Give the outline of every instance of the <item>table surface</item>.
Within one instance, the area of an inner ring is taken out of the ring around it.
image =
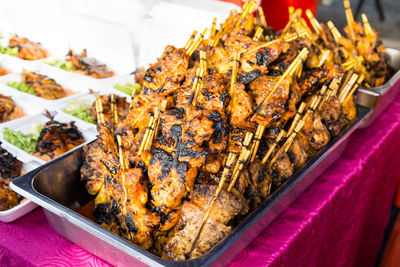
[[[400,175],[400,154],[400,94],[395,101],[374,124],[353,134],[343,155],[301,195],[270,225],[231,262],[231,266],[373,266],[383,235],[388,218],[392,200]],[[0,223],[0,266],[110,266],[107,263],[53,232],[47,222],[42,210],[38,209],[12,223]]]

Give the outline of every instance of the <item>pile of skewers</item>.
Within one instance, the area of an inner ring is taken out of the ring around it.
[[[241,13],[233,11],[217,31],[215,18],[210,30],[206,29],[197,36],[196,30],[182,49],[167,45],[162,56],[143,74],[143,91],[133,94],[128,113],[123,120],[118,116],[114,95],[110,99],[111,123],[106,123],[103,112],[105,103],[98,97],[96,105],[99,139],[84,149],[84,163],[80,171],[89,193],[96,196],[93,214],[99,224],[139,246],[167,259],[182,260],[195,258],[205,254],[230,232],[237,222],[255,208],[325,146],[357,117],[353,94],[361,84],[377,86],[387,79],[389,67],[383,45],[363,14],[364,27],[356,23],[352,17],[345,0],[348,25],[345,30],[347,38],[341,35],[330,21],[327,26],[318,22],[310,12],[305,12],[312,26],[311,30],[301,15],[302,10],[289,8],[290,20],[280,35],[268,27],[261,8],[255,18],[255,1],[246,2]]]

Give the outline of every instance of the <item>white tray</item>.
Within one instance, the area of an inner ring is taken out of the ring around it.
[[[0,221],[8,223],[13,221],[23,216],[31,211],[37,207],[37,204],[29,200],[25,199],[24,198],[23,202],[16,206],[8,210],[4,211],[0,211]],[[4,143],[1,146],[23,163],[23,170],[27,173],[32,170],[40,166],[41,164],[33,160],[27,160],[29,161],[19,158],[14,148],[8,144]]]
[[[89,88],[87,86],[81,85],[73,80],[68,81],[68,80],[64,78],[56,79],[54,80],[63,87],[70,90],[76,94],[55,100],[50,100],[39,97],[28,93],[22,92],[12,87],[7,85],[7,82],[21,82],[21,72],[18,73],[11,73],[0,77],[0,90],[7,91],[12,91],[15,96],[19,95],[20,96],[24,96],[31,105],[35,105],[42,108],[50,108],[55,107],[64,102],[72,98],[81,93],[88,92]],[[45,74],[41,71],[37,70],[33,72],[36,72],[40,74]],[[48,75],[50,78],[54,78],[52,76]]]
[[[0,86],[0,94],[11,97],[14,102],[17,106],[20,106],[26,115],[27,116],[38,113],[40,109],[37,105],[33,105],[30,99],[28,94],[22,93],[17,90],[10,90],[8,86]],[[1,122],[0,125],[2,124]]]
[[[42,60],[38,64],[38,68],[45,74],[56,79],[64,77],[64,78],[69,80],[73,80],[85,86],[92,88],[98,88],[102,86],[106,81],[112,81],[123,75],[114,71],[115,74],[116,75],[108,78],[100,78],[100,79],[89,76],[71,71],[67,71],[47,63],[45,62],[52,62],[55,60],[64,60],[67,58],[65,57],[54,57]]]
[[[31,133],[36,126],[47,122],[48,118],[44,115],[45,111],[43,110],[42,112],[34,115],[28,116],[8,122],[4,123],[0,125],[0,139],[6,147],[12,147],[15,152],[15,156],[26,162],[33,161],[43,164],[47,162],[40,158],[36,157],[13,145],[4,139],[3,132],[3,128],[9,128],[13,130],[17,130],[22,132],[25,134]],[[85,142],[79,146],[67,152],[67,153],[76,149],[92,141],[96,138],[96,132],[93,128],[92,124],[84,122],[80,120],[74,120],[77,127],[82,133],[85,140]],[[62,113],[53,110],[49,110],[51,114],[55,114],[54,120],[64,123],[70,122],[71,118]]]

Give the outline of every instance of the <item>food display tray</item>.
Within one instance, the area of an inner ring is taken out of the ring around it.
[[[18,95],[22,96],[32,105],[37,105],[37,106],[50,108],[59,106],[60,104],[69,100],[75,97],[80,94],[84,93],[89,92],[89,86],[83,86],[73,80],[69,80],[65,78],[66,77],[62,78],[54,79],[51,75],[47,75],[53,79],[64,88],[65,88],[74,92],[74,94],[58,99],[50,100],[33,95],[28,93],[22,92],[6,84],[9,82],[21,82],[21,72],[17,73],[13,73],[0,77],[0,90],[14,91],[14,95]],[[33,71],[40,74],[46,74],[38,69],[34,69]]]
[[[8,223],[13,221],[23,216],[31,211],[37,207],[37,204],[30,200],[24,199],[20,204],[10,209],[4,211],[0,211],[0,221]],[[3,143],[1,146],[23,163],[22,168],[25,173],[29,172],[40,166],[40,163],[34,160],[20,157],[14,147]]]
[[[373,113],[368,120],[366,120],[362,128],[369,126],[394,100],[400,88],[400,49],[386,48],[390,58],[390,64],[395,70],[395,74],[383,85],[379,87],[366,89],[367,88],[359,88],[356,96],[356,100],[357,104],[374,109]]]
[[[106,78],[96,78],[75,72],[71,71],[67,71],[47,63],[45,62],[51,62],[55,60],[65,60],[66,57],[52,57],[54,58],[49,58],[41,60],[36,66],[44,73],[49,76],[55,79],[63,77],[69,80],[73,80],[83,85],[88,86],[93,86],[97,88],[102,87],[106,83],[112,82],[114,80],[118,80],[118,77],[125,76],[119,73],[115,73],[115,76],[110,77]]]
[[[32,127],[36,127],[47,122],[49,120],[46,116],[44,110],[40,110],[43,111],[34,115],[28,116],[11,121],[0,124],[0,139],[5,147],[12,147],[14,152],[12,154],[22,161],[34,161],[43,164],[47,162],[39,158],[34,156],[15,146],[4,139],[3,132],[3,128],[9,128],[13,130],[17,130],[22,132],[26,134],[30,133],[35,129]],[[74,150],[92,141],[96,138],[97,133],[93,128],[92,124],[81,121],[76,120],[75,124],[82,133],[85,139],[85,143],[73,149]],[[53,110],[49,110],[50,113],[54,115],[54,120],[64,123],[70,122],[71,118],[59,112]]]
[[[292,201],[310,185],[341,155],[351,134],[364,123],[373,110],[368,108],[357,106],[358,115],[355,121],[346,128],[303,167],[299,170],[278,189],[274,192],[258,207],[246,216],[244,220],[234,228],[231,233],[206,254],[196,259],[178,262],[162,259],[136,246],[124,239],[114,234],[77,212],[90,203],[94,197],[88,194],[85,188],[85,184],[80,181],[80,167],[82,163],[82,149],[78,149],[65,155],[30,172],[13,181],[11,186],[13,190],[43,207],[50,225],[56,232],[78,245],[115,266],[141,266],[145,265],[158,266],[224,266],[229,262],[252,240],[283,211],[289,206]]]

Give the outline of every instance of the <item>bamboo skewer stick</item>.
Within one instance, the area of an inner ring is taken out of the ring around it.
[[[206,58],[206,54],[204,51],[200,51],[200,64],[197,71],[195,80],[192,87],[194,94],[193,92],[193,96],[189,102],[189,108],[191,108],[195,106],[197,102],[197,99],[199,91],[203,84],[203,79],[205,70]]]
[[[237,50],[234,54],[234,61],[232,70],[232,74],[230,86],[230,91],[229,93],[232,98],[234,94],[234,86],[236,82],[237,78],[238,65],[239,65],[240,54]]]
[[[253,37],[253,40],[258,41],[261,39],[263,31],[263,28],[259,26],[258,25],[255,33]]]
[[[336,95],[337,91],[339,88],[339,80],[341,79],[333,79],[331,83],[328,85],[326,94],[320,102],[317,108],[319,110],[322,108],[323,104],[331,98],[331,96]]]
[[[115,117],[115,112],[117,111],[116,108],[116,102],[114,94],[112,92],[111,97],[111,132],[114,133],[115,127],[118,122],[116,121],[117,117],[116,115]]]
[[[249,150],[245,150],[245,151],[239,158],[237,162],[239,163],[237,170],[232,176],[232,179],[228,187],[227,191],[230,192],[234,186],[236,182],[238,177],[244,166],[250,156],[251,151]]]
[[[321,58],[318,64],[318,67],[319,69],[328,58],[331,52],[331,51],[326,49],[326,50],[323,51],[322,54]]]
[[[268,27],[267,23],[262,7],[260,7],[262,6],[258,7],[258,11],[259,19],[261,26],[266,29]]]
[[[241,152],[232,172],[231,181],[228,187],[227,191],[230,192],[235,184],[238,177],[245,164],[250,156],[251,150],[249,147],[250,143],[252,139],[253,135],[251,132],[246,132],[242,147]]]
[[[241,14],[240,18],[237,22],[235,26],[236,27],[240,27],[238,26],[242,23],[243,19],[247,17],[247,15],[251,14],[254,10],[253,10],[255,6],[255,1],[253,0],[251,0],[244,8]]]
[[[340,103],[344,103],[343,102],[348,93],[356,82],[358,78],[358,75],[354,73],[349,80],[348,83],[347,83],[339,94],[338,98]]]
[[[277,159],[283,152],[288,150],[291,144],[296,136],[300,131],[304,125],[306,123],[302,120],[300,120],[296,126],[295,130],[293,132],[281,147],[269,163],[268,168],[268,169],[271,168],[274,163]]]
[[[212,26],[210,32],[210,37],[209,37],[211,40],[215,37],[216,29],[217,18],[214,18],[212,24]]]
[[[294,131],[295,127],[298,123],[304,110],[306,106],[306,103],[304,102],[302,102],[297,112],[289,129],[286,136],[290,136],[293,131]]]
[[[195,38],[198,32],[199,31],[195,30],[194,31],[187,42],[184,47],[186,51],[187,49],[188,51],[188,48],[192,45],[193,41]]]
[[[321,26],[317,20],[312,13],[311,10],[307,9],[306,11],[306,15],[308,18],[313,28],[318,35],[320,35],[323,31],[322,27]]]
[[[122,143],[121,136],[119,135],[117,135],[117,139],[119,154],[119,160],[121,168],[122,171],[120,176],[122,179],[122,185],[124,192],[124,196],[123,203],[122,208],[123,206],[123,214],[126,215],[127,213],[126,209],[127,197],[127,190],[125,185],[126,177],[126,171],[128,168],[128,163],[125,157],[125,152],[123,148]]]
[[[366,35],[375,36],[375,34],[372,28],[369,23],[368,19],[365,13],[364,13],[361,15],[364,26],[364,28]]]
[[[96,109],[97,122],[102,124],[106,123],[105,122],[103,111],[102,105],[101,98],[97,98],[95,103]]]
[[[289,20],[291,20],[293,15],[295,11],[295,10],[294,6],[289,6],[288,8]]]
[[[332,21],[329,21],[328,20],[327,25],[331,32],[337,44],[339,41],[342,37],[342,36],[339,31],[335,26]]]
[[[352,97],[355,92],[357,89],[361,84],[365,77],[364,74],[361,74],[357,81],[349,92],[345,97],[344,95],[344,100],[343,102],[347,101],[350,97]]]
[[[207,222],[210,215],[213,207],[220,193],[221,192],[227,178],[234,162],[236,158],[236,154],[234,153],[230,153],[224,167],[218,187],[215,192],[214,195],[209,204],[206,212],[203,218],[199,229],[193,242],[190,250],[188,254],[190,255],[191,253],[194,249],[198,240],[200,237],[206,223]]]
[[[204,36],[205,36],[208,30],[208,28],[205,28],[205,29],[194,42],[187,50],[186,53],[188,56],[191,56],[201,42],[204,40]]]
[[[149,137],[151,129],[152,130],[153,130],[152,126],[154,122],[155,118],[154,116],[151,116],[147,127],[144,134],[138,151],[138,155],[142,155],[141,154],[144,150],[145,152],[145,148],[148,141],[147,141]]]
[[[282,138],[283,137],[286,135],[286,132],[282,129],[279,133],[278,135],[274,141],[269,148],[269,149],[263,158],[261,162],[261,165],[264,165],[267,161],[275,148]]]
[[[261,139],[266,127],[262,125],[258,125],[253,142],[252,148],[251,151],[252,151],[251,158],[250,162],[254,162],[259,146]]]
[[[354,18],[352,13],[349,0],[344,0],[344,5],[346,18],[348,26],[349,26],[350,38],[353,43],[355,42],[355,35],[353,27],[354,22]]]

